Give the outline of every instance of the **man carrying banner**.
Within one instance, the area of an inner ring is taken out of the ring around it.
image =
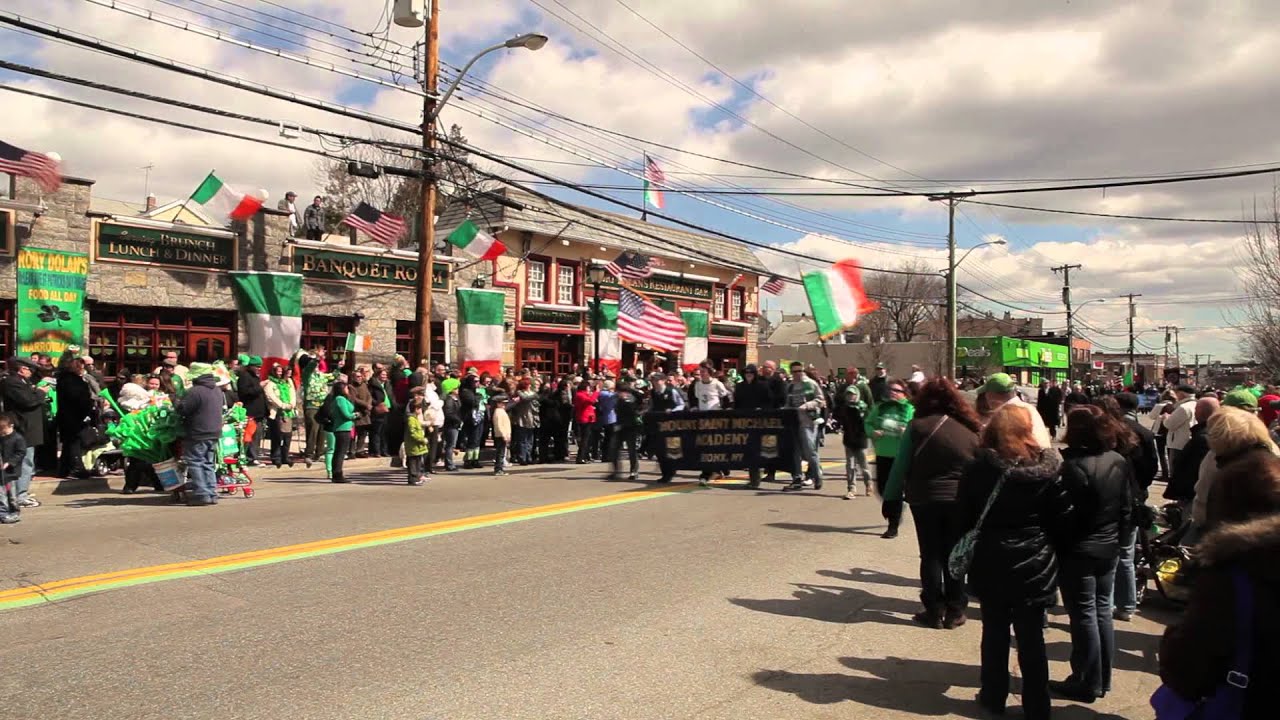
[[[776,408],[768,381],[760,377],[756,365],[750,364],[744,368],[741,381],[735,385],[733,399],[734,407],[739,410],[770,410]],[[753,489],[760,488],[761,472],[759,465],[753,465],[749,470],[749,480],[748,487]]]
[[[817,420],[826,404],[822,390],[816,382],[806,376],[803,363],[797,361],[791,363],[791,382],[786,385],[786,407],[798,409],[799,418],[792,472],[792,483],[783,490],[792,491],[822,488],[822,473],[817,450]],[[802,462],[808,462],[807,478],[802,475]]]
[[[685,409],[684,395],[668,384],[666,376],[661,373],[655,373],[651,379],[653,387],[649,409],[651,413],[665,413],[678,412]],[[663,483],[672,482],[675,472],[669,461],[665,459],[657,447],[653,447],[653,452],[658,456],[661,474],[659,481]]]
[[[690,396],[691,402],[696,403],[696,409],[700,411],[707,411],[724,409],[731,398],[729,391],[719,379],[712,377],[710,367],[706,364],[701,364],[697,370],[698,378],[690,388]],[[704,486],[708,485],[714,471],[705,468],[700,475],[700,484]]]

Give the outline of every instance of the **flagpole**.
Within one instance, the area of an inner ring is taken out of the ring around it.
[[[194,192],[181,204],[179,211],[174,218],[174,222],[179,222],[182,215],[185,211],[188,204],[194,196]],[[212,169],[205,179],[197,188],[197,192],[204,183],[208,178],[214,175],[217,169]]]
[[[649,181],[648,176],[648,163],[647,150],[642,153],[642,177],[643,175],[641,205],[642,209],[641,214],[641,218],[642,222],[647,222],[647,206],[648,200],[647,193]]]

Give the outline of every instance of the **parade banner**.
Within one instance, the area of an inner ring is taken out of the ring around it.
[[[83,346],[85,325],[84,302],[89,259],[87,254],[30,248],[24,248],[18,251],[17,286],[17,325],[16,354],[23,358],[37,352],[57,356],[70,345]]]
[[[729,410],[645,415],[645,432],[655,453],[676,469],[691,470],[740,469],[753,468],[790,470],[798,418],[795,409],[774,410]]]

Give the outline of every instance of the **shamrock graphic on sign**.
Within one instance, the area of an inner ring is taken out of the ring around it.
[[[44,323],[56,322],[59,327],[62,321],[70,321],[70,316],[68,312],[60,309],[57,305],[40,305],[41,312],[38,315],[39,320]]]

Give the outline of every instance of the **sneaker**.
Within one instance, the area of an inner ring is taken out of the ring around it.
[[[801,483],[802,489],[816,489],[820,488],[820,480],[818,484],[812,480],[806,479]]]
[[[846,500],[851,500],[856,498],[857,494],[855,490],[849,490],[842,498]]]
[[[1113,620],[1121,622],[1130,622],[1132,619],[1132,612],[1121,610],[1116,610],[1113,614]]]
[[[212,496],[205,497],[191,497],[185,502],[189,506],[211,506],[217,504],[217,498]]]
[[[408,480],[408,484],[411,486],[420,486],[424,484],[423,478],[419,477],[412,479]]]
[[[18,501],[19,507],[26,508],[32,508],[41,506],[41,504],[34,496],[29,496]]]
[[[0,515],[0,524],[15,524],[21,521],[20,516],[16,513],[7,513],[9,514]]]
[[[916,623],[925,627],[933,629],[942,629],[944,625],[943,619],[934,614],[927,611],[920,611],[912,616],[912,620]]]
[[[967,618],[964,613],[952,613],[948,612],[945,616],[942,623],[942,628],[949,630],[953,630],[966,624]]]
[[[712,481],[708,478],[699,478],[699,485],[703,487],[709,487]]]
[[[898,535],[898,530],[892,528],[885,531],[880,537],[883,539],[895,539]]]

